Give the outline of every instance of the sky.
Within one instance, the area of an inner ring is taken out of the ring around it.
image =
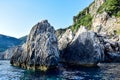
[[[34,25],[42,20],[47,19],[50,24],[56,29],[63,28],[65,28],[73,24],[73,16],[77,15],[78,13],[86,7],[90,5],[89,4],[93,2],[93,0],[0,0],[0,34],[2,34],[19,38],[23,36],[28,35],[31,29]]]

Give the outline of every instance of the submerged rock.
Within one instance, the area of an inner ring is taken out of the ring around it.
[[[70,43],[65,51],[65,52],[62,56],[63,60],[62,58],[63,62],[70,64],[76,65],[80,66],[78,65],[90,67],[91,66],[95,66],[101,61],[104,56],[104,53],[102,48],[101,47],[99,39],[98,39],[96,34],[95,33],[90,31],[85,31],[87,32],[80,33],[78,36],[78,33],[75,37],[76,39]]]
[[[11,64],[15,66],[18,66],[23,67],[28,69],[32,69],[36,70],[34,69],[46,70],[50,68],[56,67],[58,64],[59,59],[59,55],[58,44],[57,39],[55,35],[55,31],[53,27],[49,24],[47,20],[43,20],[45,21],[42,21],[35,25],[32,29],[27,39],[26,45],[25,43],[22,47],[20,47],[15,49],[14,54],[11,59]]]

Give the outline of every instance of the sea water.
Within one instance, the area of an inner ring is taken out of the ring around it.
[[[15,67],[11,66],[10,61],[8,60],[0,60],[0,80],[69,80],[67,79],[74,80],[120,80],[120,63],[104,63],[98,64],[98,67],[89,68],[81,67],[74,68],[72,67],[62,67],[61,69],[48,71],[46,72],[34,71],[22,69],[18,67]]]

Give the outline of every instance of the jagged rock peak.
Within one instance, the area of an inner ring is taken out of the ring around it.
[[[38,23],[34,26],[33,26],[32,30],[31,30],[27,40],[26,44],[25,44],[21,47],[15,50],[14,54],[11,59],[11,64],[15,66],[19,66],[24,68],[36,70],[37,69],[43,70],[45,71],[50,68],[57,67],[59,59],[59,55],[58,44],[57,39],[55,33],[55,29],[49,24],[47,20],[44,20]]]
[[[51,32],[48,30],[51,28],[53,29],[53,26],[50,25],[50,23],[48,22],[48,20],[42,20],[41,22],[38,22],[38,24],[37,24],[33,27],[33,29],[30,31],[37,30],[37,31],[47,31],[43,29],[47,29],[48,31]],[[47,27],[50,27],[50,28]],[[48,28],[48,29],[47,28]]]
[[[39,23],[48,23],[48,20],[43,20]]]
[[[53,29],[53,25],[52,27],[49,22],[47,21],[49,20],[41,20],[43,21],[39,22],[34,26],[33,27],[30,32],[30,36],[29,34],[27,41],[31,40],[29,39],[34,40],[34,36],[35,38],[36,36],[42,34],[40,33],[50,32],[54,34],[55,32],[54,27]]]

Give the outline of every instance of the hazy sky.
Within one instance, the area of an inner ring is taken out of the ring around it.
[[[80,11],[84,8],[88,6],[94,0],[0,0],[0,34],[8,35],[11,36],[16,37],[18,38],[23,36],[29,34],[30,31],[33,26],[34,25],[38,22],[44,19],[48,19],[48,20],[51,24],[51,25],[55,27],[55,29],[68,27],[70,25],[73,23],[73,16],[77,15],[79,11]]]

